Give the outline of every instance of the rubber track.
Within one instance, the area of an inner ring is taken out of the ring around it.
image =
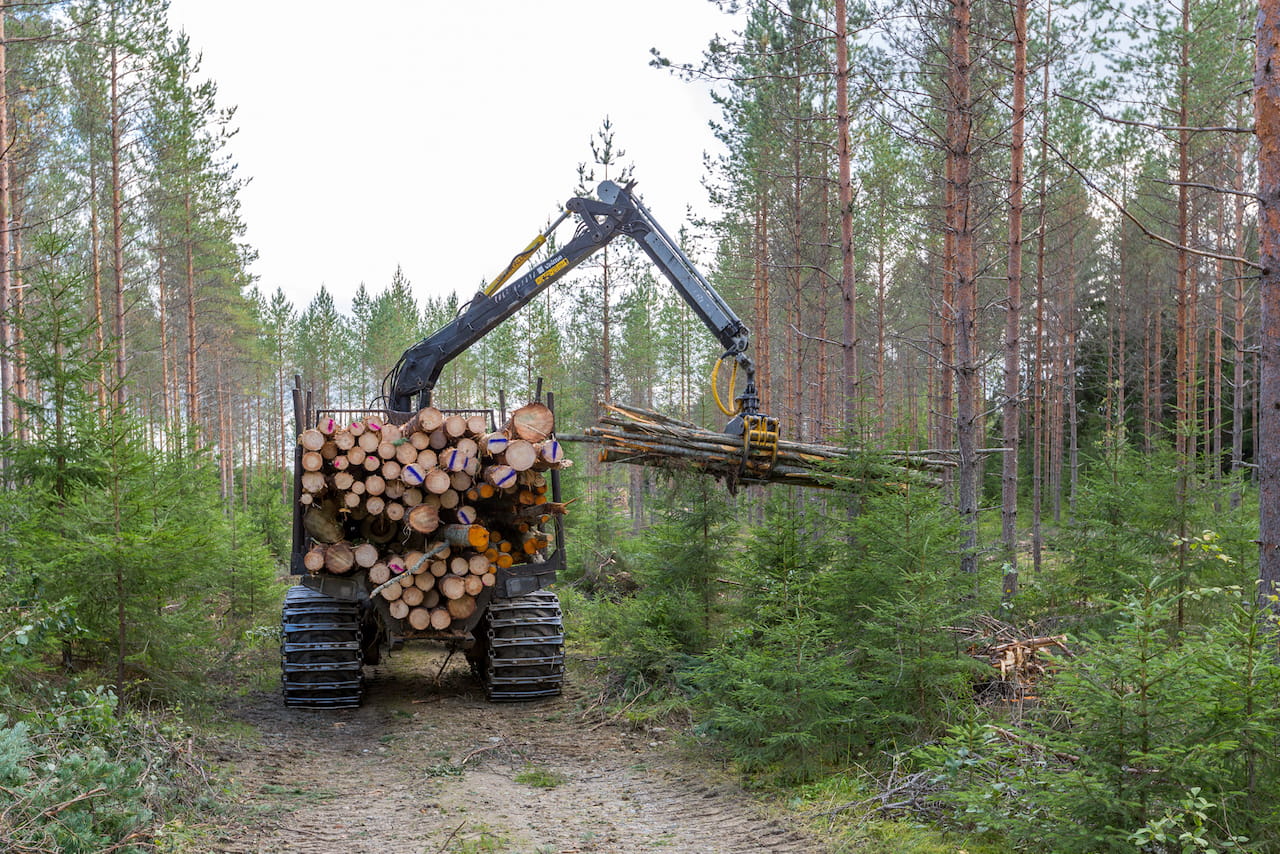
[[[484,666],[481,674],[489,701],[520,701],[559,695],[562,691],[564,676],[564,636],[562,614],[556,594],[547,590],[540,590],[525,596],[490,603],[482,628],[486,632]]]
[[[362,654],[359,611],[356,603],[337,600],[300,584],[288,589],[282,613],[281,665],[283,704],[292,707],[318,709],[349,708],[359,706],[363,698]]]

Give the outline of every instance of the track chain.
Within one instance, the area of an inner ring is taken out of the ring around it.
[[[295,585],[288,590],[282,612],[281,658],[283,699],[286,706],[316,709],[350,708],[359,706],[363,697],[362,653],[359,609],[357,603],[338,600],[302,585]]]
[[[564,677],[564,634],[561,609],[556,594],[548,590],[540,590],[524,596],[491,602],[478,631],[483,649],[482,661],[478,662],[487,697],[490,701],[520,701],[558,695],[562,692]]]

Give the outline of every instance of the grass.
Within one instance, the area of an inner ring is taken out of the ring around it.
[[[550,770],[531,766],[527,766],[514,777],[515,782],[537,788],[555,788],[567,782],[567,778],[563,775]]]

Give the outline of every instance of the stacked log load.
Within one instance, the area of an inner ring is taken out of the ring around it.
[[[308,572],[363,577],[371,594],[387,601],[391,615],[418,630],[445,630],[472,617],[483,589],[495,585],[497,569],[542,561],[550,539],[543,528],[552,515],[564,513],[564,507],[549,501],[546,471],[571,465],[554,435],[554,418],[548,407],[534,402],[514,412],[502,429],[490,432],[486,416],[449,414],[428,406],[399,426],[374,417],[343,424],[327,417],[300,435],[303,524],[310,539],[303,561]]]

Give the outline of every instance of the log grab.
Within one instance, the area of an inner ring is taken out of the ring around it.
[[[384,379],[382,400],[391,412],[403,417],[431,403],[431,395],[443,367],[596,252],[622,234],[634,240],[724,347],[712,373],[713,396],[722,412],[730,418],[724,432],[742,440],[742,473],[769,471],[777,457],[778,419],[760,413],[754,363],[748,354],[750,330],[633,193],[634,181],[622,186],[606,180],[597,187],[597,199],[578,197],[568,200],[560,216],[513,258],[499,275],[465,304],[451,322],[408,349]],[[579,221],[572,240],[517,278],[511,280],[571,215]],[[717,384],[720,366],[731,361],[730,397],[740,370],[744,380],[743,390],[727,405]]]

